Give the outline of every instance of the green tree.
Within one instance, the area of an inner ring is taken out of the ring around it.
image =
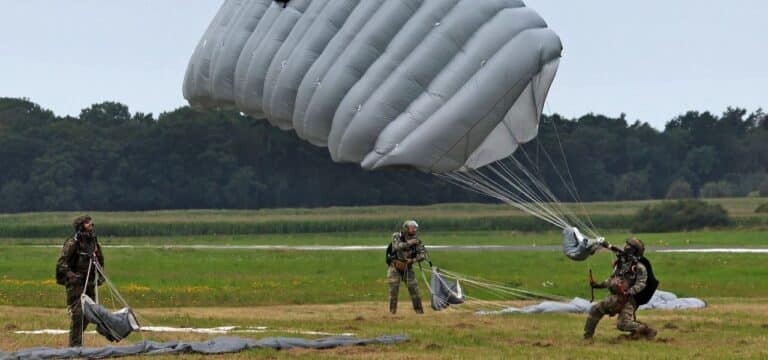
[[[700,196],[704,198],[719,198],[728,197],[732,196],[732,186],[728,183],[724,181],[717,182],[711,182],[704,184],[700,191]]]
[[[691,186],[688,182],[681,180],[677,180],[670,185],[667,191],[665,198],[668,199],[687,199],[693,197],[693,191]]]

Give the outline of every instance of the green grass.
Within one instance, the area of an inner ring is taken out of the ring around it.
[[[691,254],[649,253],[662,288],[681,295],[701,297],[711,305],[706,310],[639,312],[638,317],[660,330],[658,342],[625,342],[617,339],[614,317],[603,319],[594,344],[585,344],[580,338],[585,315],[559,314],[476,316],[477,303],[416,317],[409,309],[406,292],[401,290],[401,312],[395,317],[386,312],[387,285],[382,251],[345,252],[331,251],[186,250],[106,248],[106,269],[125,297],[149,325],[207,327],[227,325],[264,326],[274,329],[262,334],[241,334],[249,337],[297,336],[279,329],[349,332],[365,337],[386,334],[408,334],[412,340],[402,345],[356,347],[325,351],[289,351],[255,350],[220,358],[418,358],[608,358],[625,357],[648,358],[764,358],[768,355],[765,331],[768,326],[767,254]],[[37,346],[65,346],[66,336],[33,336],[12,334],[15,329],[67,328],[63,289],[53,282],[53,267],[62,239],[8,239],[12,243],[55,244],[50,247],[0,244],[0,342],[0,349],[13,350]],[[537,291],[570,297],[577,296],[588,298],[587,271],[591,266],[598,278],[608,276],[613,256],[603,252],[584,262],[573,262],[556,251],[435,251],[431,253],[436,264],[455,271]],[[388,233],[367,233],[157,237],[143,238],[101,238],[105,244],[204,244],[383,245],[388,240]],[[702,231],[685,233],[641,234],[645,242],[655,246],[768,246],[766,231]],[[468,244],[555,245],[560,241],[558,233],[478,232],[423,232],[423,240],[429,244]],[[203,341],[212,336],[206,334],[148,334],[148,339]],[[87,336],[87,345],[106,345],[107,341],[96,335]],[[629,234],[613,231],[608,239],[622,239]],[[209,358],[185,354],[184,358]],[[420,286],[426,302],[426,287]],[[141,340],[135,334],[128,341]]]
[[[305,233],[355,231],[376,231],[396,229],[404,218],[416,218],[433,230],[497,230],[542,231],[550,230],[552,226],[506,205],[480,204],[443,204],[427,206],[401,206],[345,207],[310,209],[221,210],[154,211],[140,212],[92,212],[101,235],[118,236],[167,236],[190,235],[277,233]],[[44,213],[0,214],[0,237],[50,237],[69,232],[71,220],[81,212],[48,212]],[[634,214],[643,207],[660,201],[633,201],[629,202],[606,202],[586,203],[583,207],[573,204],[567,205],[583,217],[589,216],[600,229],[627,229],[631,227]],[[740,198],[736,199],[713,199],[708,201],[721,204],[729,211],[736,227],[768,227],[768,214],[757,214],[753,211],[758,205],[765,202],[766,198]]]
[[[178,245],[330,245],[349,246],[354,245],[385,246],[390,239],[390,232],[354,232],[301,234],[210,235],[126,237],[100,236],[100,242],[105,245],[130,245],[141,246]],[[642,239],[649,248],[670,247],[738,246],[747,247],[768,247],[768,230],[714,230],[712,231],[683,232],[656,234],[632,234],[621,231],[610,231],[603,234],[609,242],[620,244],[627,238],[634,235]],[[561,235],[558,231],[538,232],[494,231],[429,231],[427,224],[419,237],[428,245],[515,245],[528,246],[561,245]],[[3,245],[62,245],[64,236],[55,238],[9,238],[1,240]]]
[[[283,251],[156,249],[106,249],[107,270],[127,298],[137,307],[214,306],[242,306],[288,304],[313,304],[379,300],[385,297],[386,282],[382,251],[345,252],[341,251]],[[589,295],[585,278],[590,265],[600,277],[608,275],[612,258],[608,253],[599,254],[584,262],[575,262],[554,251],[530,251],[518,252],[496,251],[432,251],[431,256],[436,264],[447,269],[536,291],[569,297]],[[664,288],[685,295],[705,297],[768,297],[768,287],[763,286],[768,270],[764,265],[766,255],[720,254],[684,254],[652,253],[651,258]],[[3,246],[0,252],[0,305],[15,305],[61,307],[63,289],[53,282],[53,269],[58,249],[20,246]]]

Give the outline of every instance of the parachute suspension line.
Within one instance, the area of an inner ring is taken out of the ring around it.
[[[448,182],[470,191],[494,198],[536,217],[560,229],[566,229],[576,226],[591,238],[600,238],[597,229],[583,206],[565,157],[559,135],[557,135],[558,144],[565,162],[567,179],[557,167],[549,153],[544,148],[542,151],[557,175],[563,183],[566,190],[586,217],[586,221],[576,214],[572,208],[563,204],[541,178],[540,173],[535,173],[518,158],[514,154],[506,158],[477,169],[458,170],[445,173],[435,173],[435,175]],[[521,148],[522,154],[532,166],[536,166],[525,150]]]
[[[124,298],[117,289],[115,285],[109,278],[106,274],[103,269],[98,263],[94,262],[94,266],[96,271],[104,280],[107,287],[110,291],[112,298],[120,302],[122,307],[132,309]],[[130,310],[132,314],[136,319],[139,324],[138,331],[143,340],[146,340],[144,333],[143,333],[141,324],[152,324],[142,316]]]
[[[553,216],[550,212],[540,210],[543,205],[537,202],[529,196],[525,195],[524,191],[518,194],[490,179],[479,170],[464,172],[456,171],[437,175],[458,186],[477,193],[494,198],[510,205],[524,212],[537,217],[559,228],[567,228],[567,223],[557,216]],[[515,189],[521,188],[516,184]],[[486,166],[491,168],[494,164]]]
[[[523,183],[519,182],[514,179],[504,179],[513,189],[501,185],[496,181],[492,179],[480,169],[465,171],[457,171],[441,174],[442,177],[452,180],[451,182],[469,190],[477,192],[481,194],[495,198],[520,210],[543,220],[558,228],[564,229],[569,227],[568,223],[560,216],[552,211],[545,202],[541,201],[537,195],[529,191],[530,189]],[[485,168],[495,170],[494,168],[499,162],[485,166]]]
[[[462,297],[466,300],[464,304],[471,307],[450,308],[454,311],[472,311],[485,310],[490,307],[502,310],[507,308],[511,305],[508,301],[517,300],[522,300],[545,299],[559,301],[564,301],[568,299],[560,296],[540,293],[512,287],[506,285],[500,282],[482,279],[450,271],[440,268],[440,277],[437,279],[442,283],[443,287],[449,290],[453,296]],[[468,294],[464,290],[460,295],[450,290],[451,286],[446,281],[447,278],[461,284],[463,288],[468,288],[480,293],[475,296]],[[434,295],[431,285],[427,280],[426,273],[428,271],[420,267],[423,280],[430,291],[430,293]]]
[[[506,298],[514,297],[516,299],[528,300],[535,299],[564,300],[564,298],[555,295],[540,293],[523,289],[508,286],[502,283],[489,280],[481,279],[469,276],[446,270],[441,268],[439,273],[446,278],[457,281],[465,285],[483,289],[496,296]],[[448,289],[450,287],[441,279]]]
[[[589,230],[593,232],[592,236],[598,237],[597,228],[592,221],[591,217],[584,207],[575,184],[564,149],[562,143],[556,123],[556,121],[552,121],[553,127],[559,147],[570,182],[570,186],[572,191],[571,193],[575,200],[576,200],[590,225]],[[548,158],[550,156],[547,154]],[[565,185],[568,187],[568,184]]]
[[[465,187],[476,188],[481,193],[490,196],[515,207],[522,211],[535,216],[557,227],[562,228],[567,227],[567,223],[554,213],[523,183],[509,183],[512,189],[502,185],[480,170],[475,170],[471,172],[457,172],[449,173],[448,175],[463,183]],[[485,167],[492,170],[498,164],[492,164]]]
[[[559,214],[566,219],[566,223],[575,225],[585,230],[585,232],[593,237],[597,237],[591,227],[586,224],[567,207],[563,205],[541,179],[530,172],[524,164],[514,157],[510,157],[510,159],[515,166],[527,177],[524,179],[516,177],[517,181],[525,183],[526,179],[529,181],[536,187],[537,191],[541,193],[546,197],[549,204],[554,207]],[[508,168],[502,162],[500,165],[506,169],[508,176],[515,176],[514,172]]]
[[[571,223],[585,229],[588,234],[596,236],[596,234],[592,234],[591,228],[583,223],[579,217],[575,216],[571,210],[563,205],[544,183],[539,176],[534,175],[528,170],[526,166],[513,156],[510,156],[510,159],[517,168],[524,173],[528,180],[533,183],[539,191],[547,196],[549,202],[554,205],[565,218]],[[563,178],[560,174],[551,158],[544,148],[543,150],[553,168],[563,182],[569,192],[573,195],[568,183]],[[521,148],[521,151],[531,164],[530,158],[524,148]],[[510,176],[514,176],[514,172],[508,168],[502,163],[501,165],[505,167]]]

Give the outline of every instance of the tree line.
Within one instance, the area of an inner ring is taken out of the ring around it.
[[[26,99],[0,98],[0,212],[14,212],[52,210],[137,210],[162,209],[306,207],[387,204],[408,205],[448,202],[490,202],[487,198],[459,188],[429,174],[405,169],[366,171],[353,164],[333,164],[325,148],[314,147],[288,132],[271,127],[268,123],[228,110],[198,111],[185,107],[158,115],[133,113],[123,104],[108,101],[83,109],[77,117],[59,116]],[[571,120],[558,115],[542,116],[539,136],[516,153],[518,157],[524,156],[528,165],[562,199],[571,200],[566,184],[573,183],[582,201],[729,196],[768,195],[768,116],[759,110],[752,113],[733,107],[720,114],[690,111],[668,122],[662,131],[640,121],[628,122],[624,115],[617,118],[590,114]]]

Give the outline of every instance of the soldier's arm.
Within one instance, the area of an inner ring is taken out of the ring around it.
[[[609,284],[610,278],[606,279],[601,282],[596,283],[595,288],[607,288]]]
[[[74,239],[68,239],[65,243],[62,249],[61,254],[57,262],[57,268],[60,273],[65,273],[69,279],[77,275],[73,272],[69,265],[71,263],[72,257],[77,255],[76,252],[76,245]]]
[[[416,256],[414,259],[414,262],[420,262],[427,259],[427,253],[425,248],[423,244],[420,244],[417,251]]]
[[[627,294],[633,296],[638,293],[642,291],[646,286],[647,282],[647,271],[644,265],[638,263],[635,269],[636,275],[636,279],[635,283],[631,288],[627,290]]]
[[[392,246],[393,250],[398,251],[403,251],[408,249],[409,247],[408,243],[404,241],[400,241],[399,234],[394,234],[393,237],[392,242]]]

